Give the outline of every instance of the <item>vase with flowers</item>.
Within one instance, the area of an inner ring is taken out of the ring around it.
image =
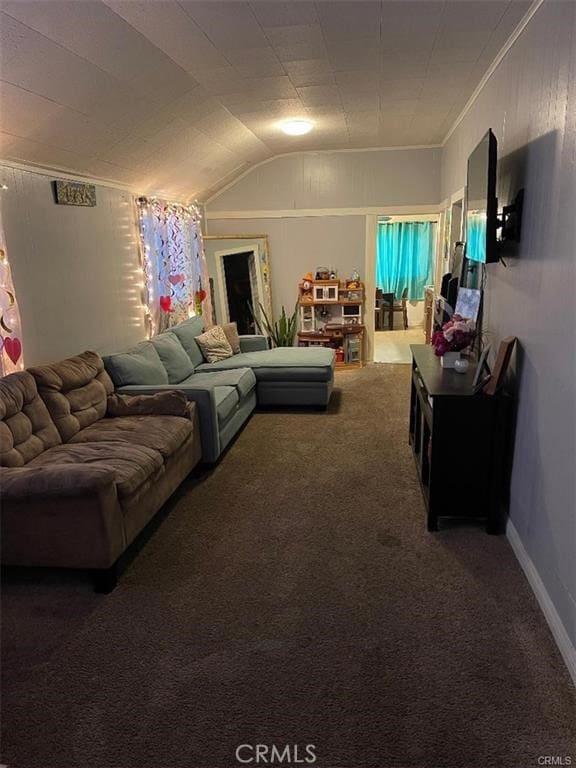
[[[460,352],[468,347],[473,343],[475,337],[476,329],[474,320],[468,319],[454,313],[451,319],[444,324],[441,330],[435,331],[432,335],[432,344],[436,355],[441,357],[441,364],[443,368],[453,368],[455,361],[460,358]]]

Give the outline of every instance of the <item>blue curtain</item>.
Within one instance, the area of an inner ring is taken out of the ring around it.
[[[473,260],[479,262],[486,262],[486,242],[487,222],[486,213],[476,213],[472,212],[467,215],[466,230],[466,237],[467,241],[466,248],[466,255],[469,260]]]
[[[394,293],[398,300],[407,286],[409,300],[420,300],[424,298],[424,288],[432,282],[435,224],[428,222],[379,223],[377,237],[376,284],[385,293]]]

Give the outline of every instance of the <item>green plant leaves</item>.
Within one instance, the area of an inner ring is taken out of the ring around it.
[[[249,304],[250,311],[254,320],[255,324],[262,335],[268,336],[274,347],[285,347],[292,346],[297,324],[297,305],[295,306],[292,316],[287,316],[285,308],[283,305],[279,319],[273,322],[269,319],[263,306],[259,302],[260,312],[260,318],[257,317],[252,304]]]

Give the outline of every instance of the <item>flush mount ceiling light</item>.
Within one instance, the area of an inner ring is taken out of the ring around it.
[[[279,128],[286,134],[292,136],[298,136],[306,134],[310,132],[314,126],[314,125],[311,121],[302,119],[295,119],[293,120],[286,120],[279,124]]]

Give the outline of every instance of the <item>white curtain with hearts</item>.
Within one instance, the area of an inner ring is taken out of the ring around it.
[[[0,210],[0,377],[24,368],[24,363],[21,336],[21,321],[5,243],[4,231]]]
[[[146,286],[149,328],[150,336],[179,323],[195,314],[203,314],[209,319],[212,315],[210,297],[205,288],[208,284],[208,278],[200,225],[200,214],[196,207],[187,207],[157,199],[137,198],[144,272]]]

